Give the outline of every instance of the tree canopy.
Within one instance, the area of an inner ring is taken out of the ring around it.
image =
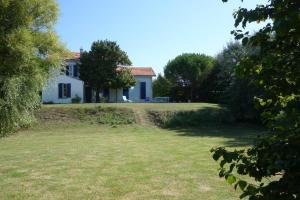
[[[177,97],[181,100],[186,100],[188,99],[194,101],[199,100],[199,96],[197,95],[197,91],[202,83],[207,77],[213,67],[214,63],[214,59],[212,57],[201,54],[196,54],[192,53],[190,54],[183,54],[178,56],[174,59],[168,62],[164,69],[164,73],[166,78],[170,83],[172,88],[171,89],[171,94],[173,94],[173,98]]]
[[[100,91],[106,87],[109,87],[116,78],[117,76],[117,67],[120,65],[130,65],[131,63],[127,55],[119,46],[116,42],[105,40],[100,41],[93,42],[90,52],[83,52],[80,59],[81,62],[80,67],[80,78],[87,83],[91,87],[96,90],[96,101],[99,102],[99,95]]]
[[[24,1],[16,0],[4,0],[0,2],[0,135],[4,135],[22,126],[28,125],[33,119],[32,111],[39,106],[40,102],[39,94],[52,68],[61,66],[65,50],[59,41],[54,29],[54,25],[57,19],[58,13],[58,6],[55,0],[28,0]]]
[[[153,81],[153,96],[156,97],[169,97],[171,95],[170,92],[171,85],[170,83],[163,75],[159,74],[158,74],[157,78]]]
[[[258,54],[258,48],[251,47],[247,45],[243,46],[239,41],[228,43],[226,47],[216,56],[216,61],[213,69],[207,80],[206,86],[208,89],[207,95],[211,96],[212,101],[219,103],[227,104],[234,116],[237,121],[252,121],[259,122],[259,112],[255,109],[255,105],[254,96],[257,96],[261,94],[261,89],[254,84],[252,78],[246,76],[242,77],[236,72],[237,66],[243,59],[254,54]]]
[[[229,151],[222,147],[212,150],[214,152],[213,156],[215,160],[221,160],[220,165],[220,176],[225,177],[228,182],[240,188],[243,192],[241,198],[248,196],[250,200],[263,199],[290,199],[300,199],[300,130],[299,126],[300,122],[300,32],[300,19],[299,15],[300,5],[300,1],[296,0],[273,0],[264,5],[259,5],[254,9],[249,10],[245,8],[241,8],[234,13],[236,30],[232,32],[237,40],[242,40],[244,45],[249,45],[253,47],[259,47],[259,53],[244,58],[237,66],[237,72],[243,77],[251,77],[255,84],[263,90],[262,95],[256,97],[257,106],[263,109],[262,118],[269,131],[267,134],[258,138],[254,146],[249,149]],[[246,28],[249,23],[265,21],[266,25],[253,35],[249,35],[249,31],[238,29],[240,24],[242,28]],[[253,178],[257,184],[249,183],[237,176],[236,173],[240,175],[247,175]],[[270,181],[263,181],[267,179]]]
[[[130,88],[130,87],[135,85],[136,81],[133,75],[132,74],[130,69],[125,67],[121,67],[117,69],[117,71],[115,79],[110,83],[110,87],[114,89],[116,89],[116,103],[117,101],[117,89],[122,88]]]

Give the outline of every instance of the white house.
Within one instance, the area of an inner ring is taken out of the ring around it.
[[[42,92],[42,103],[71,103],[73,98],[80,97],[81,102],[95,102],[95,92],[87,85],[83,81],[79,79],[80,75],[79,76],[78,64],[80,57],[80,53],[73,53],[72,58],[66,60],[66,68],[65,72],[57,72],[52,75],[47,82],[46,86]],[[123,102],[123,96],[126,96],[127,99],[136,102],[145,102],[149,101],[152,97],[152,78],[156,75],[151,67],[129,67],[136,80],[135,86],[128,88],[113,89],[109,88],[105,89],[101,94],[101,96],[106,98],[110,102]]]

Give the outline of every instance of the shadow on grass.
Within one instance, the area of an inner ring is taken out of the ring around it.
[[[263,134],[263,128],[255,125],[247,124],[239,124],[237,123],[229,110],[225,108],[204,108],[192,111],[148,111],[150,117],[155,124],[162,128],[171,130],[176,132],[178,136],[193,137],[220,137],[224,138],[224,146],[233,147],[252,145],[257,135]]]
[[[219,126],[213,125],[203,126],[187,128],[166,128],[173,131],[177,133],[177,136],[186,137],[208,137],[215,138],[219,137],[224,138],[224,141],[222,141],[222,146],[231,147],[237,147],[253,145],[258,135],[264,134],[264,131],[262,127],[252,125],[244,124],[237,124],[233,125],[217,125]]]

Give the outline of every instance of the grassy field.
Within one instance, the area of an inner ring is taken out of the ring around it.
[[[249,145],[254,135],[262,132],[260,128],[242,125],[234,125],[226,126],[219,125],[180,129],[161,129],[150,123],[138,123],[117,126],[103,125],[88,122],[67,120],[66,124],[59,119],[48,122],[41,122],[32,127],[0,140],[0,199],[188,199],[223,200],[238,199],[238,193],[222,179],[218,178],[217,171],[217,163],[213,161],[209,152],[210,148],[217,146],[227,146],[233,148]],[[136,113],[141,116],[146,109],[169,110],[173,109],[184,110],[190,110],[211,107],[219,109],[218,105],[206,104],[105,104],[104,107],[112,106],[132,109]],[[43,108],[47,110],[56,109],[55,112],[64,108],[92,108],[95,104],[85,104],[83,105],[48,105]]]

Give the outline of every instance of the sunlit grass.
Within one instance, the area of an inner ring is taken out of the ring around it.
[[[152,126],[143,126],[136,124],[112,127],[107,125],[98,125],[87,123],[70,121],[67,123],[59,122],[44,123],[0,140],[0,199],[196,199],[211,200],[238,199],[239,194],[222,179],[218,178],[217,164],[211,157],[209,151],[212,147],[225,145],[233,148],[248,145],[253,135],[259,133],[260,129],[245,126],[209,127],[170,130],[162,129]],[[125,106],[125,104],[114,104],[120,106]],[[78,106],[91,106],[89,105],[74,105]]]

